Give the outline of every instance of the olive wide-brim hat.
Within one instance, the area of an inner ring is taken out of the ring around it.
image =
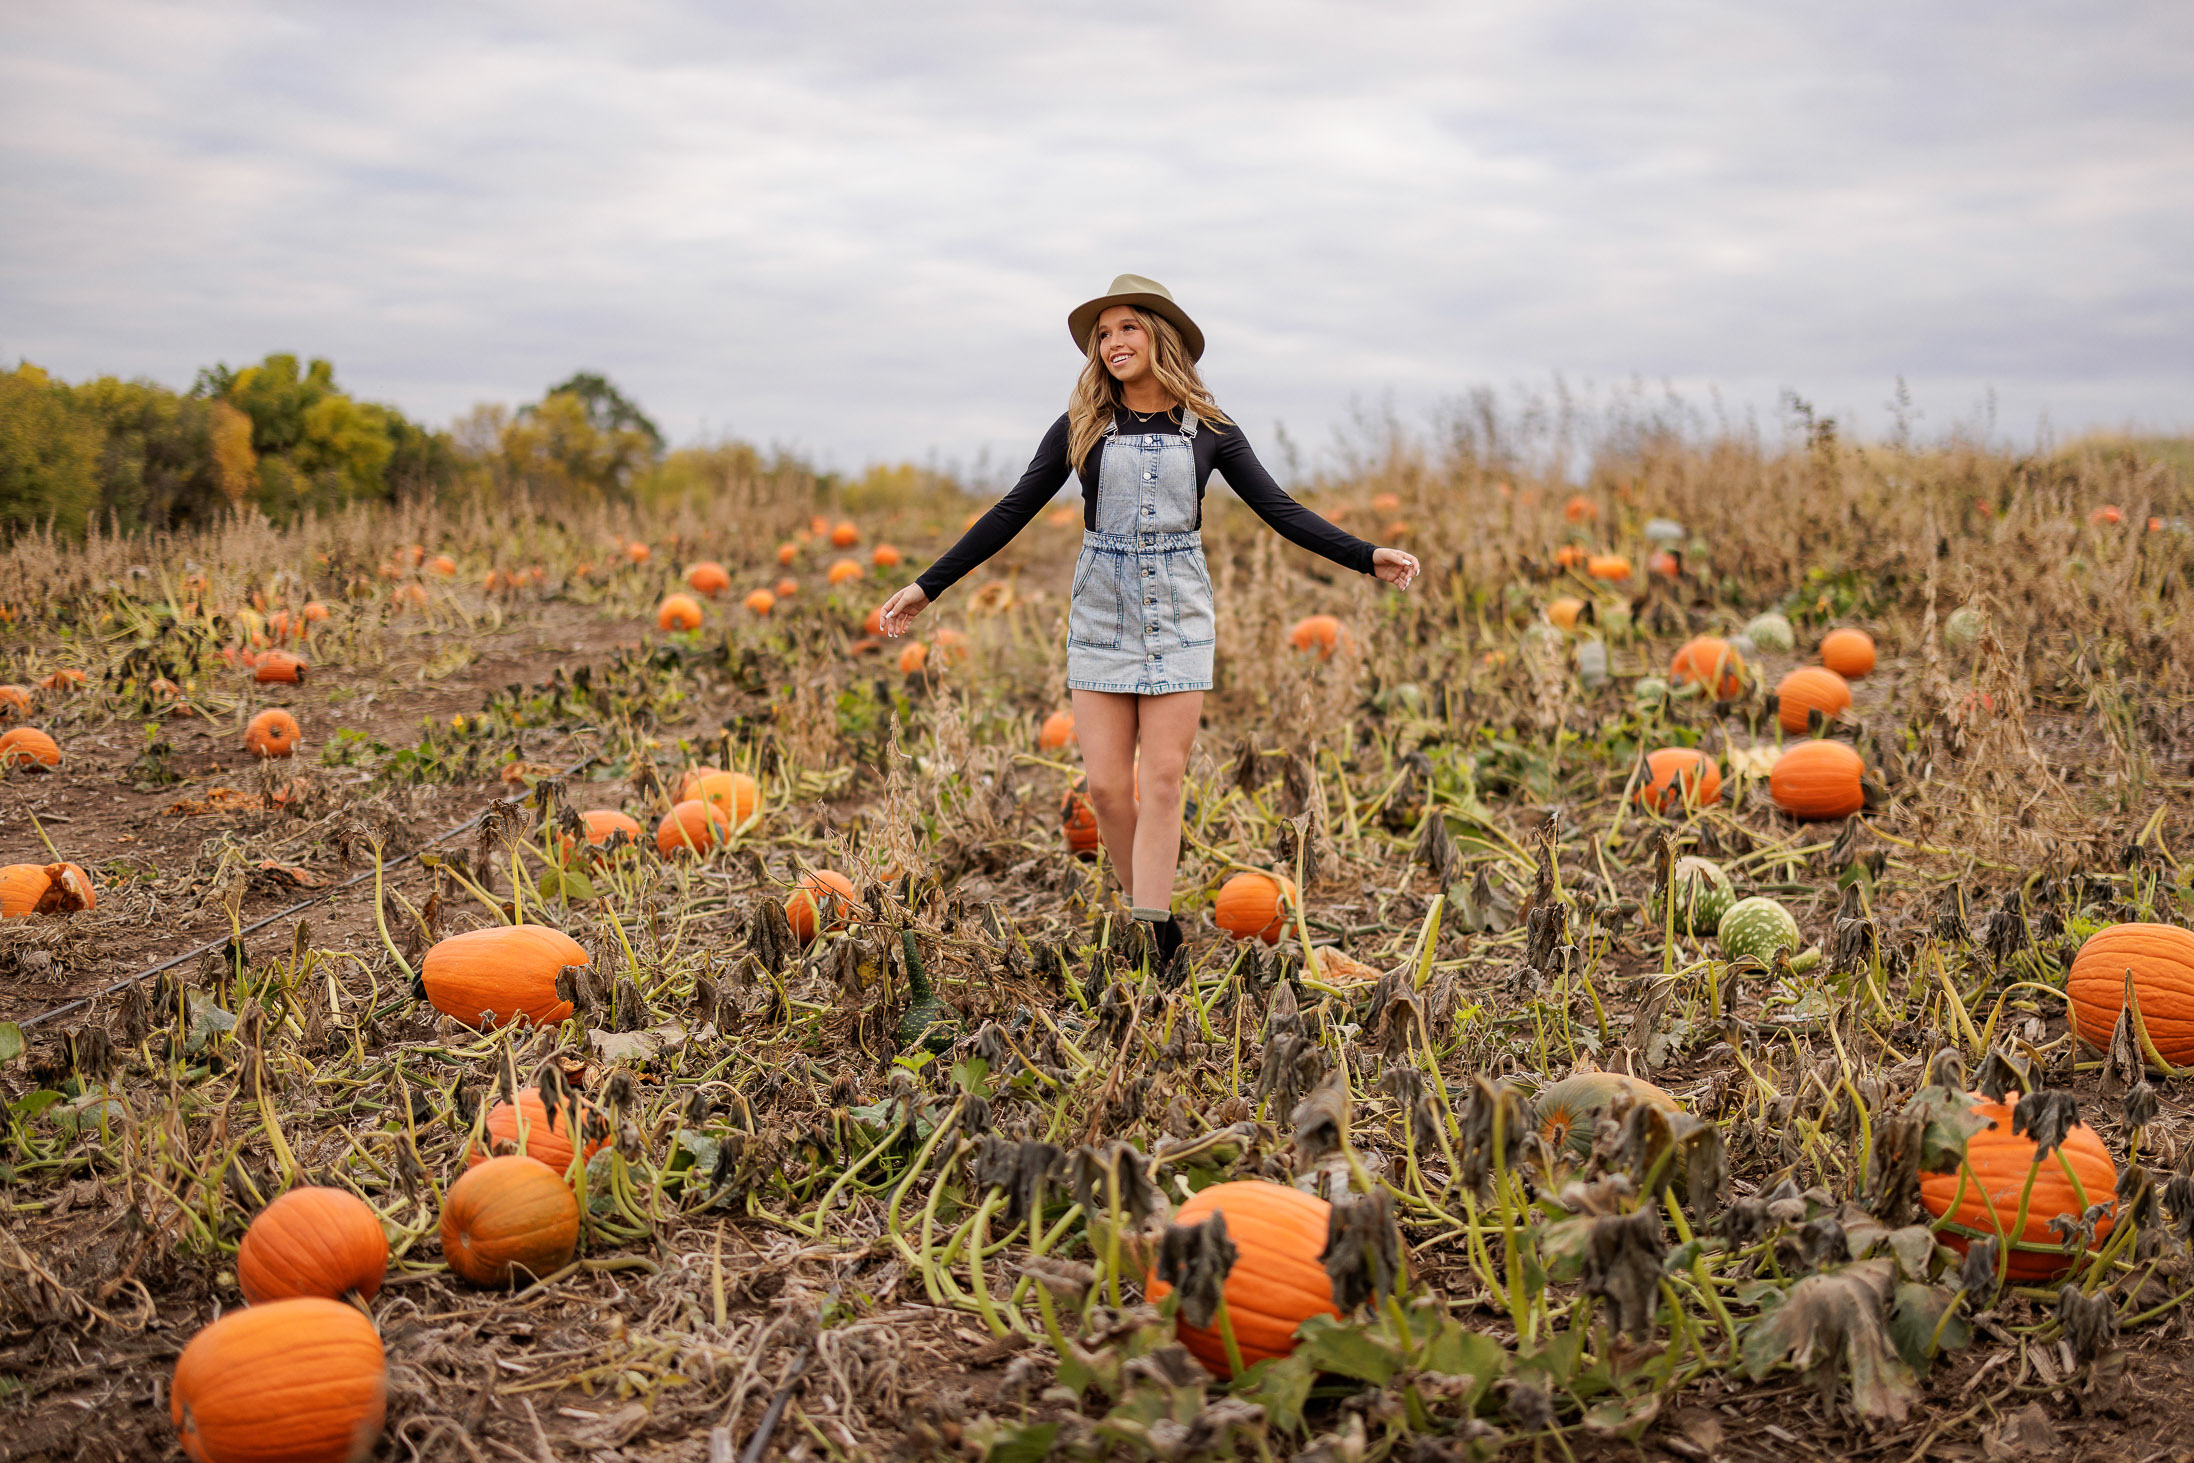
[[[1087,354],[1091,334],[1099,317],[1106,309],[1116,305],[1127,305],[1151,311],[1164,317],[1180,331],[1191,361],[1199,360],[1205,348],[1204,334],[1161,283],[1143,276],[1124,273],[1116,277],[1106,294],[1090,300],[1071,311],[1068,318],[1070,334],[1078,351]]]

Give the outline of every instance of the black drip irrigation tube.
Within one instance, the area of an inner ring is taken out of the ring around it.
[[[18,1023],[19,1030],[38,1027],[68,1013],[86,1007],[97,1000],[225,946],[270,925],[291,918],[373,877],[375,870],[368,869],[287,908],[259,918],[232,934],[214,939],[82,997],[78,997]],[[382,872],[413,862],[429,850],[477,826],[489,813],[487,808],[429,840],[417,850],[380,864]],[[589,753],[557,775],[561,778],[569,778],[595,761],[600,753]]]

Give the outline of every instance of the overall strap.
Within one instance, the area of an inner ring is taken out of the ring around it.
[[[1182,409],[1181,430],[1183,437],[1193,441],[1200,425],[1200,419],[1192,408],[1184,404]]]

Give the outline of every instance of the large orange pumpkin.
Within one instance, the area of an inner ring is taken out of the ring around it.
[[[2094,1239],[2100,1244],[2113,1229],[2117,1170],[2100,1137],[2084,1122],[2072,1128],[2055,1154],[2034,1167],[2035,1143],[2030,1135],[2012,1133],[2012,1108],[1970,1092],[1973,1114],[1988,1120],[1990,1126],[1968,1137],[1965,1166],[1948,1174],[1922,1174],[1920,1198],[1930,1213],[1946,1221],[1938,1228],[1942,1240],[1962,1254],[1972,1237],[1993,1236],[2011,1246],[2006,1274],[2015,1283],[2038,1283],[2052,1280],[2071,1270],[2076,1258],[2065,1253],[2049,1222],[2058,1215],[2082,1216],[2091,1204],[2111,1205],[2113,1213],[2098,1219]],[[2023,1231],[2011,1233],[2031,1170],[2034,1180]]]
[[[1846,743],[1820,738],[1791,746],[1774,763],[1769,775],[1769,795],[1777,808],[1801,820],[1818,821],[1848,817],[1865,806],[1863,759]]]
[[[1237,1258],[1222,1288],[1229,1318],[1245,1367],[1289,1355],[1295,1349],[1295,1329],[1312,1315],[1339,1315],[1333,1302],[1331,1280],[1320,1259],[1327,1243],[1331,1206],[1324,1200],[1291,1187],[1260,1179],[1213,1184],[1197,1193],[1174,1214],[1174,1224],[1197,1225],[1222,1212]],[[1216,1316],[1208,1329],[1191,1326],[1185,1318],[1177,1318],[1177,1339],[1213,1373],[1224,1378],[1232,1374]],[[1145,1292],[1154,1303],[1171,1293],[1171,1287],[1152,1276]]]
[[[1061,709],[1050,714],[1042,723],[1039,734],[1039,746],[1041,750],[1050,751],[1062,750],[1076,741],[1075,721],[1071,710]]]
[[[1876,662],[1876,647],[1873,638],[1864,630],[1844,628],[1830,632],[1820,643],[1820,657],[1824,666],[1850,680],[1862,679],[1874,669]]]
[[[0,735],[0,768],[32,764],[58,768],[61,761],[61,751],[55,739],[41,729],[26,726],[13,728]]]
[[[303,658],[287,651],[271,650],[259,656],[255,669],[255,680],[260,683],[302,684],[306,681],[310,666]]]
[[[1649,754],[1636,794],[1638,803],[1664,813],[1680,810],[1689,802],[1703,808],[1718,803],[1722,788],[1722,779],[1716,759],[1694,748],[1661,748]]]
[[[785,904],[787,920],[795,936],[805,943],[812,942],[821,927],[837,928],[843,925],[842,914],[836,914],[824,924],[821,905],[834,901],[842,907],[857,907],[855,887],[847,876],[832,870],[820,869],[803,874]]]
[[[514,1152],[536,1159],[561,1175],[567,1171],[574,1154],[569,1113],[561,1110],[552,1114],[545,1108],[537,1088],[522,1088],[515,1108],[509,1101],[498,1101],[486,1117],[484,1126],[485,1146],[475,1145],[467,1153],[467,1168],[476,1167],[500,1153]],[[584,1152],[589,1159],[603,1146],[604,1138],[590,1135],[584,1143]],[[518,1121],[522,1113],[526,1125],[522,1144]]]
[[[657,619],[659,629],[672,632],[697,630],[703,622],[703,613],[697,601],[684,593],[675,593],[665,597],[658,606]]]
[[[1341,643],[1344,633],[1342,625],[1336,617],[1328,614],[1314,614],[1299,620],[1289,631],[1289,644],[1297,652],[1315,652],[1321,660],[1329,658]]]
[[[1845,679],[1835,671],[1824,667],[1805,667],[1790,671],[1777,686],[1778,721],[1785,732],[1804,733],[1809,729],[1809,711],[1819,710],[1825,723],[1831,723],[1852,704],[1851,690]]]
[[[698,594],[713,597],[729,589],[732,581],[728,572],[722,564],[714,561],[701,561],[690,566],[686,571],[684,578],[689,587]]]
[[[1537,1131],[1548,1143],[1578,1159],[1590,1157],[1599,1126],[1619,1097],[1627,1095],[1631,1101],[1672,1111],[1680,1110],[1677,1100],[1665,1090],[1649,1082],[1619,1072],[1585,1072],[1556,1081],[1539,1091],[1533,1105]]]
[[[264,759],[278,759],[291,757],[301,736],[301,729],[295,718],[288,711],[278,708],[270,708],[257,714],[248,725],[245,740],[246,750],[255,756]]]
[[[667,857],[678,855],[704,855],[711,849],[729,839],[732,829],[730,815],[718,804],[695,797],[678,803],[659,823],[656,840],[659,852]]]
[[[1696,683],[1704,687],[1715,700],[1733,700],[1742,690],[1745,668],[1742,656],[1724,638],[1700,635],[1680,647],[1671,660],[1670,681],[1676,685]]]
[[[90,910],[96,907],[96,892],[86,872],[73,862],[43,865],[19,864],[0,867],[0,918]]]
[[[742,824],[754,814],[759,800],[759,787],[754,778],[742,772],[711,772],[702,777],[688,795],[712,804],[723,811],[735,826]]]
[[[1234,873],[1222,886],[1214,902],[1214,919],[1218,926],[1236,939],[1258,937],[1268,945],[1276,944],[1287,926],[1289,908],[1297,895],[1293,882],[1283,877],[1254,871]]]
[[[2068,973],[2065,987],[2079,1035],[2091,1044],[2107,1051],[2123,1004],[2126,973],[2131,970],[2142,1023],[2161,1057],[2176,1066],[2194,1061],[2194,933],[2174,926],[2136,922],[2113,925],[2096,932],[2084,942]]]
[[[577,1199],[560,1174],[535,1158],[512,1155],[491,1158],[468,1170],[447,1190],[439,1227],[445,1259],[454,1273],[480,1286],[504,1286],[521,1277],[540,1278],[569,1264],[576,1246],[580,1217]]]
[[[235,1310],[197,1332],[178,1358],[171,1387],[170,1412],[186,1455],[196,1463],[363,1463],[375,1450],[385,1418],[387,1361],[372,1320],[351,1304],[318,1297],[299,1297]]]
[[[295,1188],[273,1200],[253,1221],[239,1246],[235,1273],[246,1300],[254,1305],[303,1296],[339,1300],[352,1289],[369,1302],[377,1293],[385,1275],[389,1249],[382,1223],[370,1207],[346,1189],[312,1186]]]
[[[483,1013],[490,1013],[499,1027],[523,1013],[540,1026],[560,1022],[572,1015],[573,1006],[556,995],[556,979],[565,965],[588,966],[588,952],[569,936],[547,926],[532,924],[479,929],[444,938],[429,949],[419,970],[429,1001],[436,1009],[468,1025],[479,1026]]]
[[[701,797],[700,787],[703,780],[710,776],[721,775],[722,769],[704,766],[694,766],[683,770],[675,785],[672,799],[674,803]]]

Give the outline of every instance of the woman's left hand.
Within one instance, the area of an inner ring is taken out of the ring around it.
[[[1400,549],[1382,547],[1375,550],[1373,571],[1377,577],[1399,589],[1407,590],[1419,571],[1419,561],[1412,555]]]

